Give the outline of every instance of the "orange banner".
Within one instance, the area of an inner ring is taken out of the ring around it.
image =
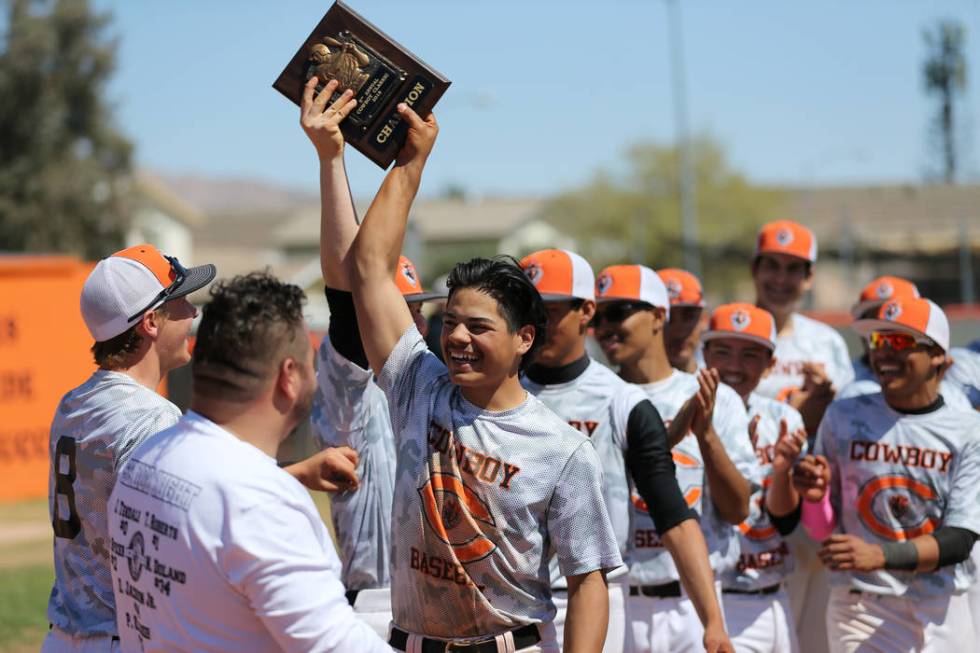
[[[89,348],[93,342],[80,315],[79,302],[81,288],[93,265],[68,257],[56,256],[44,257],[10,256],[0,258],[0,479],[0,501],[45,497],[48,493],[49,429],[54,412],[63,394],[83,381],[95,368]]]

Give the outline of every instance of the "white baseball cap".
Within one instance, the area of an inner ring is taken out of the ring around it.
[[[596,284],[596,290],[597,302],[625,301],[644,302],[654,307],[663,308],[669,318],[670,302],[668,291],[661,277],[653,269],[640,265],[632,264],[610,266],[601,271]]]
[[[571,251],[559,249],[548,249],[532,253],[521,260],[520,266],[539,292],[545,301],[560,301],[572,299],[594,300],[595,277],[592,268],[584,258]]]
[[[98,342],[103,342],[121,334],[138,322],[146,311],[157,308],[167,301],[184,296],[205,286],[216,277],[216,267],[210,264],[186,269],[173,257],[164,256],[153,245],[141,244],[119,251],[98,262],[84,283],[80,300],[82,316],[91,335]]]

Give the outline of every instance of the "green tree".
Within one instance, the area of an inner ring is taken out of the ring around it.
[[[676,148],[646,143],[628,148],[621,172],[600,170],[587,185],[554,198],[544,207],[543,218],[564,229],[578,241],[580,252],[598,269],[612,263],[633,262],[657,268],[682,266],[683,256],[678,170],[678,152]],[[696,199],[705,282],[718,291],[729,294],[734,287],[735,271],[743,272],[751,253],[756,231],[762,223],[780,217],[786,201],[782,193],[752,185],[744,176],[730,166],[719,144],[709,137],[700,136],[691,143],[697,194]]]
[[[0,46],[0,251],[58,251],[96,258],[121,247],[128,223],[125,200],[132,146],[114,126],[111,109],[105,98],[105,88],[115,65],[116,42],[106,35],[110,17],[92,11],[87,0],[2,0],[6,14]]]

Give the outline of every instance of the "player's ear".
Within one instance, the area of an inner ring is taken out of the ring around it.
[[[518,339],[517,350],[518,355],[524,356],[532,347],[535,337],[546,338],[546,333],[536,334],[534,325],[526,324],[516,330],[514,338]]]
[[[596,303],[592,300],[585,300],[580,310],[581,313],[580,318],[580,331],[585,334],[596,313]]]
[[[152,309],[146,311],[142,316],[137,324],[145,336],[149,337],[151,340],[155,340],[159,335],[159,331],[162,324],[166,317],[164,311],[157,309]]]
[[[299,363],[293,357],[286,357],[280,362],[276,381],[276,395],[286,400],[290,405],[296,402],[302,390],[302,377]]]
[[[770,354],[769,361],[767,365],[762,374],[761,378],[765,378],[771,373],[774,368],[777,361],[777,357],[774,354]]]

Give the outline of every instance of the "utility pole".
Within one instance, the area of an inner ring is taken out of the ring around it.
[[[679,186],[681,210],[681,226],[684,268],[697,276],[701,277],[701,262],[697,210],[695,198],[696,190],[688,127],[685,76],[683,54],[682,27],[678,0],[666,0],[669,16],[669,39],[672,74],[676,137],[677,147],[679,155]]]

